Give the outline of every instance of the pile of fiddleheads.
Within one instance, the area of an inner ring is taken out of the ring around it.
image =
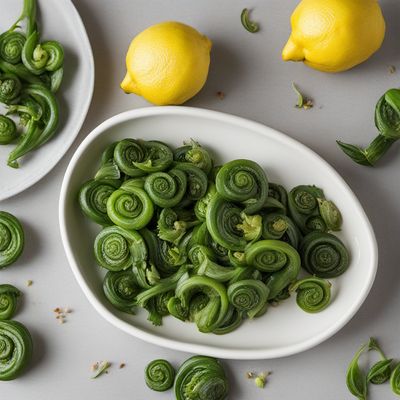
[[[64,50],[61,44],[55,41],[41,41],[36,19],[36,0],[24,0],[23,10],[17,21],[5,32],[0,35],[0,102],[4,104],[8,114],[19,118],[19,126],[26,127],[20,133],[14,122],[7,116],[0,115],[0,145],[16,142],[16,146],[8,156],[8,165],[14,168],[19,168],[18,160],[29,152],[41,146],[53,137],[57,129],[59,118],[59,109],[55,95],[60,87],[63,77]],[[21,29],[21,22],[25,22],[25,30]]]
[[[288,193],[282,185],[270,183],[263,168],[252,160],[237,159],[216,167],[209,151],[193,140],[174,151],[163,142],[125,139],[107,146],[102,155],[100,166],[94,178],[83,184],[78,197],[83,214],[103,227],[94,241],[94,253],[97,264],[108,271],[104,279],[103,290],[106,298],[117,310],[134,314],[137,307],[147,309],[152,324],[161,325],[163,316],[171,315],[183,321],[195,322],[199,331],[207,333],[225,334],[234,330],[246,319],[258,318],[266,312],[270,303],[277,304],[297,292],[297,303],[305,312],[316,313],[329,305],[331,283],[323,279],[340,276],[349,267],[349,254],[343,243],[329,231],[341,230],[342,217],[334,203],[326,199],[319,187],[303,185],[295,187]],[[300,269],[314,276],[299,280]]]

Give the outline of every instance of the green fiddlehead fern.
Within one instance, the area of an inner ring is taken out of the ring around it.
[[[180,301],[183,308],[189,308],[192,298],[200,293],[204,293],[208,298],[207,305],[194,315],[194,320],[200,332],[211,332],[220,326],[229,308],[229,302],[226,291],[225,286],[211,278],[204,276],[193,276],[188,279],[178,282],[175,295]]]
[[[342,216],[339,210],[333,202],[323,199],[318,199],[319,208],[320,214],[326,225],[328,230],[335,231],[340,231],[342,223]]]
[[[115,272],[109,271],[106,275],[103,282],[103,292],[108,301],[117,309],[127,313],[134,314],[134,309],[136,305],[136,297],[141,289],[137,284],[134,274],[129,270]]]
[[[84,214],[93,221],[101,225],[110,225],[112,222],[107,213],[107,200],[111,195],[120,185],[120,181],[110,180],[88,180],[81,188],[79,192],[79,204]]]
[[[207,191],[206,193],[203,197],[196,201],[194,208],[194,212],[195,212],[197,218],[201,221],[205,221],[206,219],[206,213],[207,207],[213,196],[217,193],[215,184],[209,180],[208,185]]]
[[[314,277],[310,277],[298,281],[292,284],[289,288],[289,293],[297,292],[296,302],[301,309],[309,313],[316,313],[321,311],[329,305],[331,297],[331,283],[321,278]]]
[[[13,318],[17,307],[18,299],[21,294],[19,290],[13,286],[8,284],[0,284],[0,321],[5,320],[9,320]]]
[[[169,362],[163,359],[158,359],[150,362],[147,366],[145,370],[145,381],[148,387],[153,390],[161,392],[165,391],[169,389],[173,386],[175,375],[175,371],[172,366]]]
[[[13,120],[4,115],[0,115],[0,145],[3,145],[11,143],[17,136],[17,129],[15,124]]]
[[[204,356],[193,356],[183,363],[176,374],[174,389],[176,400],[186,400],[190,399],[197,400],[205,399],[210,400],[222,400],[226,399],[229,392],[228,381],[223,368],[219,361],[213,358]]]
[[[187,197],[188,202],[192,201],[196,201],[204,197],[207,191],[208,185],[208,181],[206,173],[201,169],[193,164],[189,163],[176,163],[174,169],[180,170],[186,174],[187,180],[186,199]]]
[[[345,272],[349,266],[350,260],[348,251],[340,239],[333,235],[328,233],[312,232],[304,237],[300,248],[300,252],[302,261],[302,265],[309,273],[321,278],[333,278],[339,276]]]
[[[393,370],[390,377],[390,383],[392,391],[397,395],[400,395],[400,363],[398,363]]]
[[[286,190],[282,185],[274,183],[269,183],[268,197],[274,198],[275,199],[281,203],[286,209],[288,205],[288,195]]]
[[[18,377],[29,362],[31,358],[33,345],[31,335],[25,326],[16,321],[10,321],[0,321],[0,381],[7,381],[12,380]]]
[[[21,224],[17,218],[11,214],[0,210],[0,269],[8,266],[13,263],[19,258],[22,253],[24,246],[24,232]]]
[[[147,173],[152,173],[156,172],[165,171],[170,166],[173,161],[173,154],[171,149],[165,144],[159,141],[140,141],[141,144],[145,152],[145,157],[143,161],[135,161],[134,164],[135,167]]]
[[[363,344],[354,356],[349,365],[347,370],[346,379],[346,383],[350,393],[356,397],[361,400],[366,400],[368,390],[366,377],[360,368],[358,362],[360,358],[364,351],[368,349],[368,344]]]
[[[105,149],[102,154],[101,161],[101,165],[100,169],[96,172],[95,177],[96,180],[106,179],[117,180],[121,179],[121,172],[118,166],[114,160],[114,154],[115,148],[118,142],[114,142]]]
[[[276,213],[271,213],[269,214],[264,214],[262,224],[262,237],[265,239],[279,239],[289,243],[293,247],[298,250],[302,237],[301,233],[294,222],[288,217],[282,214]]]
[[[171,208],[177,206],[180,202],[185,194],[187,187],[187,179],[184,172],[175,168],[166,173],[167,172],[161,172],[153,173],[146,178],[144,188],[151,199],[157,206],[165,208]]]
[[[181,162],[189,162],[193,164],[204,171],[208,176],[213,166],[213,161],[208,151],[195,141],[191,139],[190,143],[184,146],[180,147],[174,151],[174,160]]]
[[[4,74],[0,76],[0,102],[7,104],[11,104],[13,102],[17,100],[21,93],[22,88],[22,84],[19,78],[15,74],[7,73],[9,74]]]
[[[24,35],[18,32],[8,31],[4,35],[0,36],[0,57],[5,61],[12,64],[17,64],[21,62],[21,55],[26,39]]]
[[[243,251],[247,244],[247,242],[243,235],[243,231],[237,227],[243,223],[242,216],[242,211],[234,203],[224,200],[222,196],[216,193],[212,198],[208,205],[206,215],[206,220],[207,228],[214,241],[220,245],[230,250],[237,251]]]
[[[135,231],[128,231],[117,226],[111,226],[103,229],[96,237],[94,245],[94,252],[97,263],[101,266],[111,271],[119,271],[127,269],[135,262],[139,264],[147,258],[147,254],[143,254],[143,246],[145,247],[144,241],[140,234]]]
[[[16,76],[21,80],[28,82],[26,83],[37,84],[43,84],[43,82],[41,78],[35,75],[28,71],[26,67],[21,63],[15,65],[7,62],[0,58],[0,71],[2,71],[6,74],[11,74]]]
[[[245,251],[245,257],[246,261],[249,265],[262,272],[270,272],[271,274],[267,280],[266,285],[269,290],[269,299],[273,299],[286,287],[297,278],[300,268],[301,263],[299,254],[294,248],[285,242],[274,240],[262,240],[250,245]]]
[[[213,333],[217,335],[224,335],[229,333],[235,330],[242,324],[243,320],[243,313],[240,313],[236,308],[231,305],[230,306],[224,320],[221,322],[220,326],[213,330],[212,334]]]
[[[113,192],[109,197],[107,201],[107,213],[110,219],[117,225],[126,229],[133,229],[138,230],[144,228],[149,223],[153,216],[154,208],[152,201],[145,191],[139,187],[137,187],[135,181],[133,184],[129,185],[127,180],[121,188]]]
[[[135,164],[137,162],[142,162],[145,158],[146,152],[142,145],[139,141],[132,139],[124,139],[116,144],[114,150],[114,159],[120,170],[130,177],[138,177],[146,175],[146,172],[136,167]]]
[[[268,190],[269,186],[267,177],[263,169],[255,162],[248,160],[233,160],[223,165],[216,175],[216,187],[219,194],[226,200],[243,203],[245,207],[244,212],[247,214],[253,214],[259,211],[263,206],[268,196]]]
[[[249,318],[254,318],[266,306],[269,294],[269,290],[265,284],[259,280],[249,279],[238,281],[228,286],[227,292],[230,303],[240,312],[246,313]]]

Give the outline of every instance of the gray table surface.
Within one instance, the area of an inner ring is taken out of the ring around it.
[[[124,95],[118,85],[125,72],[124,58],[127,47],[132,37],[147,26],[165,20],[178,20],[192,25],[210,37],[214,43],[210,73],[206,87],[186,105],[218,110],[255,120],[284,132],[315,150],[339,171],[360,199],[375,229],[380,251],[378,274],[371,293],[357,315],[334,337],[313,349],[297,355],[280,359],[260,361],[224,361],[233,388],[229,398],[234,400],[255,399],[286,400],[333,399],[351,399],[345,384],[346,366],[359,345],[373,335],[380,339],[387,354],[400,359],[400,349],[398,340],[400,316],[399,249],[400,225],[399,146],[395,146],[375,170],[357,166],[342,154],[335,144],[337,137],[365,145],[375,134],[373,113],[376,102],[387,88],[399,86],[400,72],[389,74],[388,65],[400,67],[400,5],[397,0],[381,0],[387,23],[387,34],[382,48],[370,61],[344,74],[325,74],[309,69],[301,64],[283,63],[279,54],[290,32],[289,18],[297,0],[253,0],[249,3],[235,0],[203,1],[175,0],[74,0],[75,4],[86,26],[94,52],[96,72],[94,97],[85,123],[74,145],[53,171],[32,188],[0,204],[0,208],[17,214],[26,226],[27,246],[19,265],[2,271],[2,281],[15,284],[25,291],[23,306],[18,316],[32,331],[35,344],[34,360],[28,373],[16,381],[1,383],[1,397],[12,400],[81,399],[114,400],[173,399],[171,392],[161,394],[148,390],[143,381],[143,368],[153,358],[166,357],[176,366],[190,355],[157,347],[133,338],[113,327],[99,316],[84,296],[72,274],[64,254],[58,227],[58,196],[64,172],[73,152],[86,135],[103,120],[124,110],[149,106],[140,97]],[[253,19],[260,21],[262,29],[258,34],[251,35],[242,28],[238,15],[245,6],[254,8]],[[306,111],[293,108],[296,100],[291,88],[292,80],[315,101],[315,108]],[[245,371],[273,370],[273,374],[264,390],[257,389],[245,376]],[[97,380],[90,380],[90,366],[95,361],[105,359],[114,362],[110,373]],[[57,324],[52,309],[58,306],[72,308],[73,312],[64,325]],[[395,399],[388,386],[371,389],[371,399]],[[222,101],[215,94],[222,90],[226,95]],[[25,287],[28,278],[34,281],[32,287]],[[127,364],[121,371],[118,366],[122,362]]]

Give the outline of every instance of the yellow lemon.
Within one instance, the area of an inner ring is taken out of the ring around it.
[[[127,52],[126,61],[127,73],[120,87],[127,93],[134,93],[144,97],[148,101],[156,105],[181,104],[196,95],[205,84],[208,73],[210,61],[211,41],[192,27],[178,22],[164,22],[149,27],[137,35],[132,41]]]
[[[291,17],[292,32],[289,39],[282,52],[282,58],[286,61],[303,61],[307,65],[318,70],[329,72],[337,72],[349,69],[363,62],[379,49],[383,41],[385,33],[385,22],[377,0],[302,0],[293,13]]]

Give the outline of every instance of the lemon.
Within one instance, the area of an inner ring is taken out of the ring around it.
[[[291,17],[292,32],[282,52],[282,58],[286,61],[303,61],[307,65],[315,69],[327,72],[340,72],[351,68],[363,62],[379,49],[383,41],[385,33],[385,22],[379,5],[376,0],[302,0],[293,13]]]
[[[126,57],[127,73],[120,87],[127,93],[134,93],[143,97],[148,101],[156,105],[177,105],[183,103],[198,93],[206,82],[210,61],[211,41],[192,27],[179,22],[164,22],[149,27],[137,35],[130,44]]]

